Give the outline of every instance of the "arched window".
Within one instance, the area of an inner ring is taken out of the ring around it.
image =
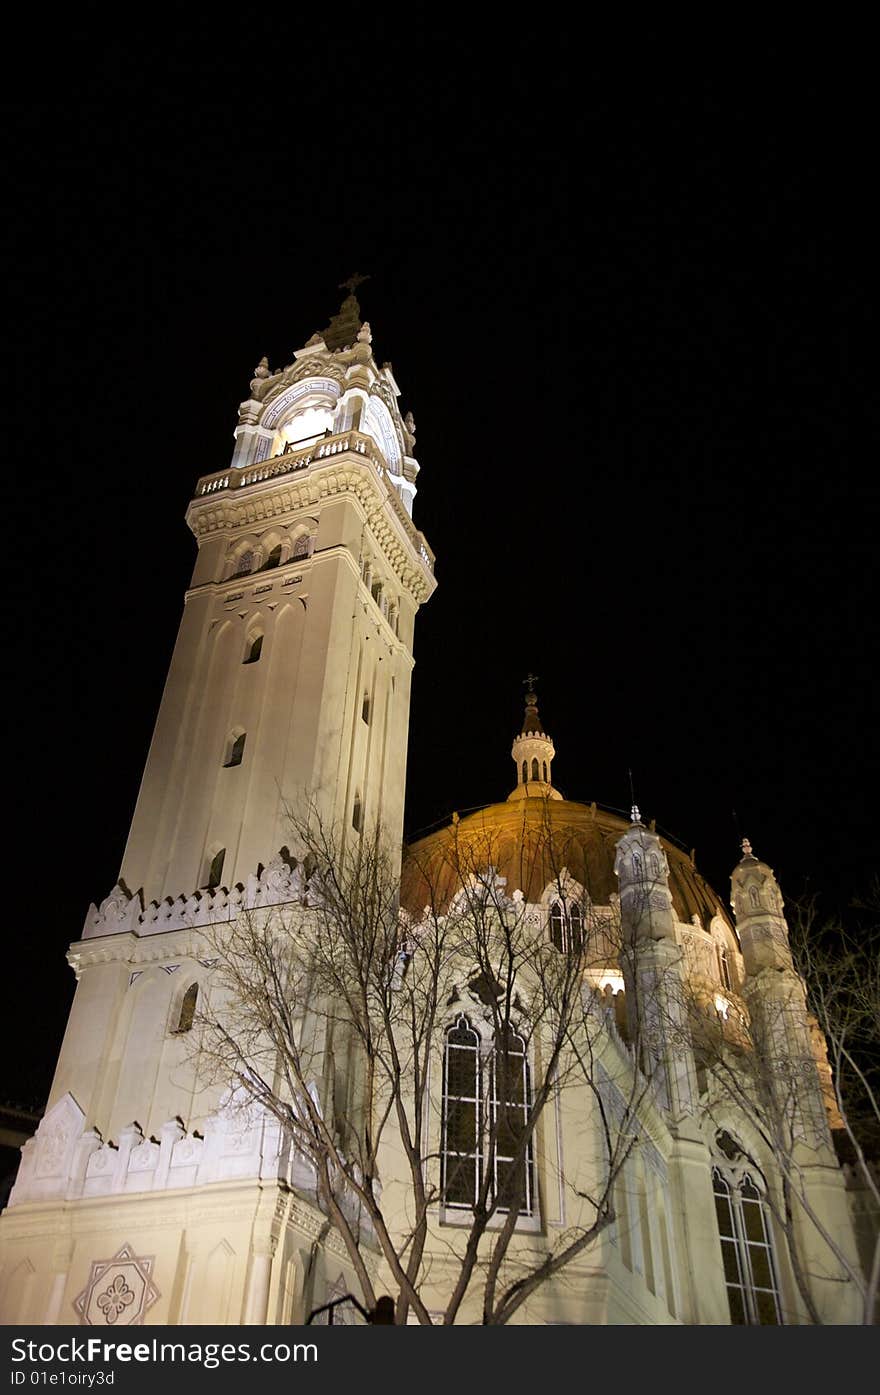
[[[550,912],[550,940],[559,951],[576,955],[582,952],[584,940],[582,908],[575,902],[570,902],[560,899],[552,904]]]
[[[752,885],[749,889],[749,896],[752,908],[758,909],[760,905],[760,901],[758,888]]]
[[[365,693],[363,698],[362,709],[362,720],[368,725],[370,721],[370,698],[368,693]]]
[[[258,632],[249,636],[246,645],[245,651],[244,664],[253,664],[260,660],[264,636],[262,632]]]
[[[565,910],[562,902],[556,900],[551,907],[550,918],[551,943],[560,951],[564,953],[566,940]]]
[[[444,1204],[453,1210],[473,1207],[488,1169],[490,1177],[490,1198],[495,1200],[499,1211],[514,1209],[522,1216],[533,1215],[536,1208],[532,1141],[522,1142],[531,1107],[531,1081],[524,1039],[510,1032],[503,1045],[499,1039],[484,1061],[478,1034],[463,1015],[446,1032],[444,1047],[441,1185]]]
[[[482,1181],[482,1075],[478,1036],[465,1017],[460,1016],[446,1034],[444,1058],[442,1149],[442,1195],[448,1207],[471,1207],[475,1201]]]
[[[190,1031],[193,1024],[198,998],[198,983],[193,983],[186,991],[181,1002],[177,1024],[174,1030],[179,1035]]]
[[[205,885],[209,890],[213,890],[220,885],[221,878],[225,859],[225,848],[222,848],[213,855],[207,869],[207,877]]]
[[[719,973],[722,984],[728,991],[732,990],[732,984],[728,951],[722,944],[717,946]]]
[[[490,1059],[490,1139],[494,1132],[494,1167],[493,1190],[500,1210],[517,1209],[522,1215],[532,1215],[534,1208],[534,1188],[532,1139],[523,1149],[523,1136],[528,1120],[531,1103],[530,1075],[525,1044],[522,1038],[509,1032],[505,1041],[497,1038]]]
[[[540,781],[539,766],[538,758],[532,758],[532,781]]]
[[[282,546],[279,542],[271,549],[263,566],[262,570],[266,570],[276,568],[281,565],[282,551]]]
[[[382,590],[381,581],[377,580],[372,583],[371,592],[372,597],[377,604],[381,604]]]
[[[735,1325],[780,1325],[779,1289],[768,1208],[762,1194],[750,1173],[727,1163],[731,1149],[724,1143],[735,1145],[728,1135],[719,1135],[716,1144],[723,1157],[717,1157],[713,1173],[713,1191],[731,1323]],[[745,1156],[738,1154],[741,1163]]]
[[[294,560],[308,557],[309,553],[309,534],[301,534],[296,540],[293,548],[292,559]]]
[[[362,828],[362,822],[363,818],[361,797],[359,793],[356,793],[353,806],[352,819],[352,825],[355,830],[359,832]]]
[[[568,949],[570,953],[579,954],[583,947],[583,918],[581,907],[575,903],[569,903],[569,940]]]
[[[522,763],[522,779],[524,783],[528,781],[528,763],[524,760]]]
[[[543,776],[543,781],[546,783],[548,780],[547,764],[545,760],[542,764]]]
[[[224,764],[224,768],[229,768],[241,765],[246,738],[246,732],[231,735],[227,750],[227,758]]]
[[[633,853],[632,858],[633,879],[636,881],[643,881],[643,865],[641,856],[637,853]]]

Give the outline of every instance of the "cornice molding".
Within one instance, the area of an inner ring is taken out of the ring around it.
[[[426,601],[437,586],[427,560],[420,556],[417,540],[409,535],[412,523],[397,516],[405,513],[391,486],[383,482],[369,463],[350,457],[347,461],[333,460],[313,467],[299,478],[289,476],[261,481],[233,495],[222,493],[206,495],[191,501],[187,514],[187,522],[198,540],[239,529],[244,531],[257,524],[319,506],[329,499],[348,495],[357,501],[364,515],[364,520],[385,560],[400,582],[418,603]]]

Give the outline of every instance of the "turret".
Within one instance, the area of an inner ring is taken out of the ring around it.
[[[539,714],[534,684],[538,678],[530,673],[526,681],[525,710],[522,730],[514,739],[511,755],[515,763],[517,774],[517,785],[508,797],[510,801],[532,797],[562,799],[562,795],[552,787],[552,762],[555,752],[553,742],[544,730]]]
[[[693,1055],[687,1043],[686,1000],[683,990],[684,958],[676,938],[668,862],[659,837],[643,825],[638,807],[632,805],[630,826],[618,841],[615,868],[619,884],[623,946],[621,964],[624,972],[630,1033],[640,1044],[642,1065],[656,1079],[659,1096],[676,1119],[692,1111],[697,1094]]]
[[[669,872],[668,863],[659,837],[642,824],[638,806],[632,806],[630,827],[618,842],[614,869],[619,881],[622,922],[625,940],[633,942],[639,939],[675,940],[674,915],[668,882]]]
[[[791,970],[793,966],[787,925],[783,911],[783,897],[772,868],[754,856],[750,842],[745,838],[742,843],[743,855],[731,876],[731,902],[742,947],[746,976],[754,976],[764,969]]]

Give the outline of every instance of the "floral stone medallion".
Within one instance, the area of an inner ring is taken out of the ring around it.
[[[142,1324],[146,1313],[160,1295],[151,1278],[155,1257],[137,1257],[130,1245],[124,1245],[112,1259],[92,1262],[88,1284],[72,1303],[83,1325],[102,1326],[126,1326]]]

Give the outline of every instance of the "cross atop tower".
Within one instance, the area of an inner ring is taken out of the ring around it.
[[[370,279],[369,275],[363,276],[358,273],[355,273],[345,281],[339,284],[339,288],[348,290],[350,294],[354,294],[358,286],[362,284],[367,280]]]

